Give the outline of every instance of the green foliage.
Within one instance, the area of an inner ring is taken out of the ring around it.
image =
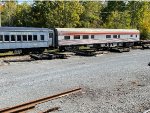
[[[79,23],[80,16],[83,11],[82,12],[83,8],[82,5],[77,1],[70,1],[72,2],[64,1],[55,1],[47,2],[49,1],[44,1],[42,2],[38,1],[34,3],[32,7],[32,13],[34,21],[34,26],[36,26],[40,27],[42,24],[42,27],[76,27]]]
[[[46,27],[50,28],[57,27],[77,27],[104,28],[112,28],[119,29],[117,28],[126,29],[131,28],[140,30],[142,39],[146,39],[150,38],[150,6],[150,2],[146,1],[127,1],[129,2],[121,1],[108,1],[104,2],[96,1],[66,1],[62,0],[58,1],[45,1],[41,0],[39,1],[33,0],[33,4],[25,3],[19,4],[14,0],[12,1],[5,1],[1,2],[4,4],[1,8],[3,9],[1,14],[2,20],[2,26],[23,26],[42,27]]]
[[[123,1],[107,1],[109,2],[105,2],[107,3],[106,8],[104,5],[104,8],[102,10],[102,15],[101,13],[102,19],[104,23],[109,21],[108,18],[111,14],[111,13],[116,11],[121,12],[125,11],[126,7],[125,6],[125,2]]]
[[[144,40],[149,39],[150,41],[150,33],[146,28],[142,28],[141,31],[141,36],[140,36],[142,40]]]
[[[18,4],[16,2],[12,1],[7,1],[3,7],[2,16],[1,15],[2,19],[2,25],[9,26],[13,26],[14,25],[13,21],[14,19],[17,6],[16,4]]]
[[[13,21],[14,21],[13,24],[14,22],[14,26],[31,26],[32,24],[31,18],[32,20],[32,18],[30,14],[31,14],[31,6],[25,2],[20,5],[21,4],[19,4],[16,9],[16,14]]]
[[[101,10],[102,6],[101,2],[97,1],[94,2],[90,1],[85,1],[87,2],[83,2],[81,3],[84,8],[84,10],[80,17],[80,26],[78,27],[90,27],[95,28],[100,27],[102,23],[100,15]]]
[[[105,24],[104,25],[105,28],[109,28],[118,29],[118,28],[123,29],[130,28],[130,24],[131,22],[130,18],[130,14],[126,11],[123,13],[116,11],[114,11],[114,13],[113,11],[111,15],[109,15],[108,20],[109,21]]]
[[[146,39],[150,38],[150,34],[149,36],[150,30],[150,12],[149,14],[150,10],[150,3],[146,1],[137,2],[133,1],[129,3],[129,10],[132,11],[131,16],[131,24],[132,28],[135,28],[140,30],[141,34],[141,39]]]

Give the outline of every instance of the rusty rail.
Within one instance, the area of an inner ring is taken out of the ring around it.
[[[0,113],[17,113],[22,111],[26,111],[27,110],[32,109],[38,104],[40,104],[51,100],[56,99],[61,97],[66,96],[70,94],[76,93],[81,91],[81,88],[77,88],[72,90],[67,91],[54,95],[38,99],[39,100],[35,100],[25,103],[11,107],[7,107],[7,108],[0,109]]]

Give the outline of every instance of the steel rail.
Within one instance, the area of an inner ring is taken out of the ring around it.
[[[26,111],[27,110],[32,109],[38,104],[40,104],[51,100],[56,99],[61,97],[66,96],[70,94],[76,93],[81,91],[81,88],[75,88],[75,89],[67,91],[54,95],[42,98],[35,100],[25,103],[11,107],[7,107],[7,108],[0,109],[0,113],[17,113],[22,111]]]

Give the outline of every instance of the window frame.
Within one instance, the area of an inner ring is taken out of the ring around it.
[[[11,42],[10,41],[10,36],[11,35],[4,35],[4,42]],[[5,37],[8,36],[7,38],[9,39],[8,41],[5,40]]]
[[[111,38],[111,35],[106,35],[106,38]]]
[[[16,40],[16,35],[10,35],[10,42],[15,42]],[[13,38],[15,39],[13,40],[12,41],[12,36],[15,36]]]
[[[38,41],[38,35],[34,35],[33,36],[33,41]],[[34,39],[35,37],[36,36],[36,40]]]
[[[64,40],[70,40],[70,36],[64,36]]]
[[[27,38],[29,42],[32,42],[33,40],[33,36],[32,35],[28,35]],[[32,37],[30,37],[30,36],[31,36]],[[30,39],[31,38],[31,41]]]
[[[50,33],[49,34],[49,38],[53,38],[54,34],[52,32]]]
[[[27,42],[28,41],[27,37],[28,39],[27,35],[22,35],[22,40],[23,42]],[[26,40],[23,39],[26,38]],[[24,36],[25,36],[25,37],[24,38]]]
[[[94,39],[95,37],[95,35],[91,35],[91,39]]]
[[[16,35],[16,40],[17,42],[21,42],[22,40],[22,35]],[[18,36],[20,39],[21,40],[18,40]]]
[[[89,35],[83,35],[82,38],[85,39],[89,39]]]
[[[113,38],[118,38],[118,35],[113,35]]]
[[[138,37],[136,34],[136,39]]]
[[[77,40],[81,39],[80,38],[80,35],[74,35],[74,39]]]
[[[40,41],[44,41],[45,39],[45,35],[40,35]],[[42,38],[43,38],[43,39],[42,40]]]
[[[2,38],[2,40],[0,40],[0,42],[3,42],[4,41],[4,37],[3,39],[4,35],[0,35],[0,38]]]

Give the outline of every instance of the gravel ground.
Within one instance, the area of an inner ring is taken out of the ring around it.
[[[96,56],[98,57],[87,57],[73,56],[66,59],[46,60],[40,61],[26,62],[5,64],[1,63],[0,68],[0,108],[11,106],[25,102],[43,97],[48,96],[62,92],[75,87],[80,87],[83,89],[82,93],[79,93],[68,96],[41,104],[42,105],[37,105],[35,111],[28,111],[31,113],[38,113],[39,111],[54,107],[60,107],[60,111],[55,111],[55,113],[142,113],[150,108],[150,66],[147,65],[150,61],[150,50],[132,50],[131,52],[123,53],[112,53]]]

